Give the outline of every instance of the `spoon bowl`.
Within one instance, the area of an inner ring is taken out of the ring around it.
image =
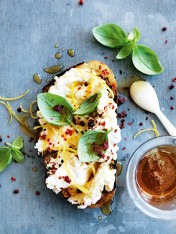
[[[147,111],[155,114],[160,120],[168,132],[171,136],[176,136],[176,129],[161,111],[160,109],[159,102],[157,95],[154,89],[149,82],[143,81],[136,81],[131,85],[130,90],[130,95],[133,100],[137,105],[143,109],[147,110]]]

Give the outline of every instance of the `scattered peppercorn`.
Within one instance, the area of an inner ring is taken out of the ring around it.
[[[172,96],[171,95],[170,100],[174,100],[174,97]]]
[[[166,31],[167,29],[167,27],[163,27],[162,30],[162,31]]]
[[[117,114],[118,119],[119,118],[123,118],[127,117],[127,115],[126,111],[122,111],[122,112]]]
[[[106,60],[109,58],[106,56],[103,58]]]
[[[10,138],[10,135],[7,135],[7,138]]]
[[[35,195],[36,193],[36,196],[39,196],[41,194],[40,191],[36,191]]]
[[[171,90],[174,89],[175,86],[173,84],[169,86],[170,91]]]
[[[127,147],[123,147],[122,150],[125,150],[126,148]]]
[[[19,192],[18,188],[17,190],[16,188],[13,192],[14,194],[18,194]]]
[[[85,126],[85,122],[84,121],[80,121],[80,125],[83,126]]]
[[[82,5],[84,4],[84,0],[79,0],[79,4]]]
[[[168,40],[165,40],[164,44],[167,44],[168,42]]]
[[[117,102],[118,100],[118,106],[119,106],[126,102],[126,98],[118,96]]]
[[[143,123],[141,122],[140,121],[139,126],[143,126]]]
[[[119,70],[119,74],[121,75],[122,74],[122,70]]]
[[[12,176],[11,179],[11,181],[14,181],[12,182],[16,181],[16,178]]]
[[[17,112],[21,112],[22,111],[20,107],[18,109],[17,107]]]
[[[176,82],[176,76],[175,79],[174,77],[172,81],[175,82]]]
[[[148,120],[148,117],[146,117],[145,120]]]
[[[33,142],[35,139],[31,137],[29,138],[29,142]]]
[[[125,121],[126,120],[122,119],[119,127],[120,127],[120,129],[126,128],[125,127]]]
[[[88,123],[88,127],[90,128],[94,127],[94,124],[95,126],[94,120],[89,120]]]
[[[171,106],[170,109],[173,110],[174,110],[174,106]]]
[[[0,135],[0,142],[2,142],[2,137]]]

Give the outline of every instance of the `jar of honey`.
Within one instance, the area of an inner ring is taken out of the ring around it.
[[[148,141],[138,148],[131,158],[127,170],[126,182],[128,191],[135,204],[139,208],[145,213],[155,218],[166,219],[176,219],[176,137],[165,136],[152,139]]]

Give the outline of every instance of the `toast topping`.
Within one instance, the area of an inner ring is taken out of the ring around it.
[[[113,191],[116,174],[116,170],[111,167],[112,162],[117,159],[117,153],[118,148],[117,144],[120,140],[120,130],[117,124],[116,114],[117,104],[113,101],[114,96],[113,92],[102,78],[97,75],[95,71],[87,68],[72,68],[59,78],[55,76],[55,84],[49,88],[48,94],[53,94],[66,99],[69,104],[70,111],[74,108],[73,112],[69,112],[69,122],[67,123],[62,120],[62,125],[57,124],[56,120],[52,125],[52,120],[44,118],[42,110],[38,111],[39,122],[42,128],[39,139],[36,145],[38,152],[43,154],[47,169],[48,176],[46,180],[46,185],[56,193],[61,193],[73,204],[77,204],[79,208],[85,208],[97,202],[101,197],[104,190],[109,191]],[[80,150],[80,139],[85,139],[85,132],[88,136],[88,132],[94,132],[99,135],[94,135],[95,141],[87,145],[90,140],[90,136],[93,137],[91,133],[87,138],[87,142],[85,142],[87,153],[86,157],[92,156],[92,151],[97,156],[86,161],[81,161],[79,153],[84,153],[85,146]],[[60,104],[55,103],[53,110],[63,118],[64,107]]]

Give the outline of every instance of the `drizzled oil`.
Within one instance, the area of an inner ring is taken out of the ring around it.
[[[44,69],[45,72],[50,74],[54,74],[60,72],[62,70],[62,66],[60,65],[55,65]]]

